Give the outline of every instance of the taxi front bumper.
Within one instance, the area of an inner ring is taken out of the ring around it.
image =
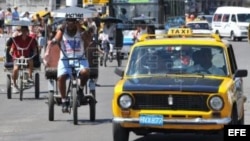
[[[229,124],[231,122],[231,118],[229,117],[225,118],[211,119],[193,118],[195,119],[165,119],[163,120],[163,124],[199,124],[197,125],[202,124],[219,124],[217,125],[225,124]],[[138,123],[138,124],[140,123],[139,118],[125,118],[115,117],[114,119],[113,117],[113,122],[118,123]]]

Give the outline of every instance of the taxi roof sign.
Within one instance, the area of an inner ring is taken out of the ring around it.
[[[167,34],[144,34],[140,37],[138,41],[142,41],[154,39],[173,38],[187,38],[185,37],[190,38],[212,38],[219,42],[221,42],[221,39],[219,35],[211,33],[201,34],[193,33],[191,28],[171,28],[169,29]],[[250,33],[249,35],[249,41],[250,39]]]
[[[169,29],[167,34],[169,35],[167,36],[192,36],[192,30],[189,28],[171,28]]]

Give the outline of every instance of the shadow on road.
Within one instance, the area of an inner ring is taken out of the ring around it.
[[[90,125],[94,125],[92,126],[96,125],[105,124],[110,124],[112,121],[112,119],[97,119],[94,121],[93,122],[88,119],[78,119],[78,124],[75,126]],[[52,122],[60,122],[65,120],[55,120]],[[67,120],[65,121],[69,122],[72,124],[73,124],[73,120]]]
[[[132,141],[187,141],[187,138],[190,141],[220,141],[217,135],[215,134],[206,135],[200,134],[150,134],[142,137],[140,137],[137,139]]]

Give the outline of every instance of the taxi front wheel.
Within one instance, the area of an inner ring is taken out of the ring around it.
[[[125,128],[124,128],[118,123],[113,123],[113,141],[128,141],[129,139],[129,130]]]

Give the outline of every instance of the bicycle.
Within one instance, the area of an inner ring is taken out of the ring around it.
[[[40,67],[41,65],[39,52],[37,52],[37,55],[34,55],[30,57],[24,57],[24,50],[27,50],[28,48],[31,44],[33,40],[30,40],[30,42],[27,47],[23,48],[20,48],[16,43],[12,37],[11,37],[7,40],[6,45],[5,53],[4,66],[4,71],[10,73],[8,74],[7,75],[7,98],[10,99],[12,98],[12,82],[11,76],[13,72],[13,67],[15,64],[19,66],[18,74],[19,74],[17,81],[19,82],[20,92],[20,98],[19,98],[22,102],[23,98],[23,91],[32,87],[32,85],[28,84],[28,73],[26,69],[28,65],[28,60],[34,59],[33,60],[33,71],[40,70]],[[28,21],[18,20],[20,21],[12,21],[9,23],[4,25],[7,26],[33,26],[37,25],[33,23]],[[37,71],[35,74],[35,79],[33,85],[35,85],[35,98],[38,99],[40,94],[39,74]],[[9,53],[11,46],[13,43],[15,44],[17,48],[21,53],[21,57],[13,59],[12,55]]]
[[[18,65],[19,68],[18,73],[18,78],[17,80],[19,84],[19,92],[20,96],[19,98],[21,102],[23,99],[23,90],[31,88],[34,84],[35,88],[35,98],[38,99],[40,94],[39,73],[35,73],[35,80],[32,85],[28,81],[28,73],[26,69],[27,69],[28,65],[28,61],[35,58],[34,57],[37,55],[34,55],[30,57],[25,57],[24,55],[24,51],[28,49],[29,46],[28,46],[25,48],[21,48],[16,45],[17,46],[17,50],[21,51],[21,55],[19,58],[15,58],[11,64],[5,64],[6,70],[11,70],[12,73],[12,69],[13,65]],[[7,74],[7,98],[10,99],[12,98],[11,83],[14,83],[12,82],[11,81],[11,75],[9,74]],[[16,44],[15,41],[14,43]]]
[[[85,86],[85,94],[84,92],[82,96],[78,94],[80,94],[79,87],[80,85],[78,81],[77,70],[80,66],[80,62],[87,59],[83,57],[67,57],[67,56],[61,48],[60,49],[64,55],[64,59],[61,59],[69,64],[68,66],[71,68],[72,73],[70,76],[68,86],[66,90],[66,97],[68,101],[69,105],[69,115],[73,110],[73,121],[76,126],[78,123],[78,107],[89,104],[90,110],[90,121],[95,121],[96,109],[96,98],[95,83],[94,78],[90,78]],[[49,93],[48,103],[49,107],[49,121],[54,121],[54,104],[61,105],[61,97],[59,93],[58,95],[57,78],[57,69],[55,68],[47,68],[45,74],[47,78],[50,82],[54,82],[56,83],[56,87],[54,89],[54,86],[50,88]],[[87,89],[89,86],[89,94],[87,90]]]

